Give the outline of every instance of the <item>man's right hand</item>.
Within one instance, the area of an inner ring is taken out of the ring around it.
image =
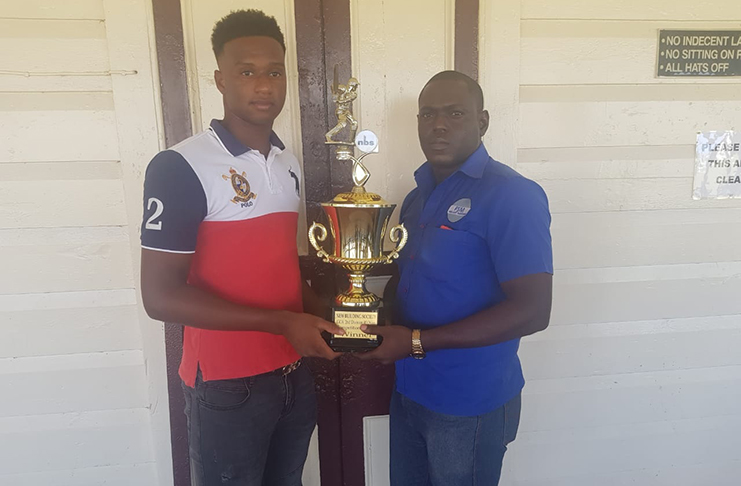
[[[337,325],[311,314],[302,313],[300,314],[294,314],[291,318],[286,320],[285,328],[282,333],[286,339],[290,342],[296,351],[303,357],[317,357],[331,360],[339,357],[341,353],[333,352],[321,335],[321,331],[325,331],[333,334],[345,334],[345,331]]]
[[[193,255],[171,253],[142,249],[141,275],[143,303],[148,315],[154,319],[165,322],[175,322],[196,328],[223,331],[255,331],[283,335],[301,356],[334,359],[341,355],[332,351],[321,336],[321,330],[336,334],[344,334],[343,330],[335,324],[312,314],[250,307],[234,303],[188,283],[188,276],[190,271]],[[313,311],[322,313],[321,306],[314,306]]]

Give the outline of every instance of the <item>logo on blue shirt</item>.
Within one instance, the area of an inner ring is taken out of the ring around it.
[[[471,208],[471,198],[462,198],[453,203],[448,209],[447,213],[449,221],[454,223],[459,221],[468,214]]]

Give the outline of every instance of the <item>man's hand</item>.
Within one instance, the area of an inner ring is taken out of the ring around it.
[[[342,353],[333,352],[321,335],[321,331],[326,331],[335,334],[345,334],[344,330],[335,324],[310,314],[300,313],[302,314],[293,314],[292,318],[288,319],[282,334],[292,345],[297,352],[304,357],[317,357],[331,360],[337,358]]]
[[[365,333],[382,336],[383,340],[379,347],[371,351],[364,353],[358,353],[358,358],[362,360],[369,360],[374,359],[379,361],[384,364],[391,364],[401,359],[408,357],[411,353],[412,337],[411,339],[412,330],[406,327],[394,325],[388,326],[363,325],[361,328]]]

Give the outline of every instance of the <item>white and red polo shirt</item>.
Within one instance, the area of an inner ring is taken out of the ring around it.
[[[235,303],[260,308],[302,312],[302,290],[296,241],[301,181],[300,164],[273,133],[268,157],[243,145],[215,119],[210,128],[157,155],[148,165],[144,186],[144,214],[141,239],[143,248],[166,252],[193,254],[188,283]],[[205,381],[252,376],[277,369],[295,361],[299,356],[284,336],[252,331],[214,331],[185,326],[183,352],[179,373],[186,385],[194,386],[198,367]]]

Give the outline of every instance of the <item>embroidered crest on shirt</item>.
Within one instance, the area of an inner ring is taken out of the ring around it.
[[[254,203],[252,200],[256,198],[256,193],[251,192],[249,183],[246,177],[245,171],[240,174],[232,168],[229,169],[230,175],[222,175],[223,180],[230,180],[233,188],[236,194],[230,201],[236,204],[239,204],[243,207],[251,207]]]
[[[468,214],[471,208],[471,198],[462,198],[453,203],[448,209],[447,214],[449,221],[454,223],[459,221]]]

